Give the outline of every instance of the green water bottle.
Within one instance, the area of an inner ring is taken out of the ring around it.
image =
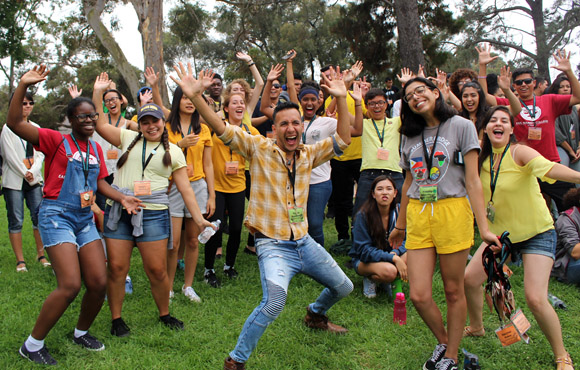
[[[397,293],[401,293],[402,291],[402,281],[398,276],[392,283],[392,292],[395,297]]]

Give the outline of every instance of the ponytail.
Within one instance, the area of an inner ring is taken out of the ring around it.
[[[171,161],[172,163],[170,152],[169,142],[167,129],[165,126],[162,136],[162,141],[164,146],[165,152],[163,158],[163,164],[167,167],[171,166]]]
[[[141,138],[143,133],[139,132],[138,134],[128,147],[125,153],[122,154],[117,163],[117,169],[119,169],[124,165],[128,158],[129,153],[136,144]]]

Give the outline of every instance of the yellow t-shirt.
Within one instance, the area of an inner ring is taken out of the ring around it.
[[[371,119],[363,119],[362,148],[362,159],[361,170],[372,169],[384,169],[399,172],[403,172],[399,165],[400,157],[399,149],[400,145],[400,136],[399,129],[401,125],[400,117],[388,118],[383,119],[385,120],[375,121]],[[378,154],[379,148],[388,150],[388,160],[379,159]],[[383,138],[382,143],[379,137],[379,134]]]
[[[193,176],[188,177],[190,182],[198,180],[205,177],[203,165],[203,156],[205,147],[209,147],[213,146],[210,130],[205,124],[201,124],[201,129],[198,142],[194,145],[187,148],[186,160],[187,164],[193,166]],[[174,144],[183,139],[183,134],[173,132],[169,123],[165,123],[168,131],[169,141]]]
[[[347,149],[342,153],[344,154],[339,157],[336,156],[332,158],[340,161],[344,161],[358,159],[362,158],[362,148],[361,137],[352,137],[351,142]],[[349,113],[355,116],[355,102],[353,98],[347,93],[347,99],[346,97]],[[361,100],[363,115],[366,115],[367,109],[363,100],[362,102]],[[332,100],[331,96],[326,99],[325,104],[325,110]]]
[[[538,234],[554,228],[552,218],[541,193],[537,179],[551,183],[556,181],[545,176],[555,164],[541,156],[536,157],[523,166],[518,166],[513,159],[513,154],[514,147],[510,147],[509,153],[505,155],[500,165],[500,169],[493,197],[493,205],[495,209],[494,222],[488,222],[490,231],[497,235],[501,235],[506,229],[510,234],[509,239],[514,243],[525,241]],[[484,200],[486,207],[491,197],[490,178],[490,159],[488,158],[483,162],[479,177],[483,185]],[[493,148],[493,153],[503,154],[504,148]]]
[[[214,168],[215,190],[224,193],[237,193],[246,190],[246,180],[245,175],[246,161],[243,156],[238,153],[231,151],[229,147],[224,144],[216,135],[212,135],[214,146],[212,152],[213,166]],[[260,135],[259,131],[251,125],[247,125],[242,122],[242,128],[247,135]],[[233,162],[237,160],[237,173],[233,174],[226,174],[226,162]]]
[[[151,192],[168,189],[169,178],[174,171],[187,165],[182,151],[174,144],[169,143],[169,150],[171,157],[171,167],[166,167],[163,163],[163,158],[165,150],[162,142],[146,142],[145,159],[146,162],[153,150],[155,151],[142,174],[143,162],[143,149],[144,137],[136,143],[129,153],[127,160],[123,166],[116,172],[113,183],[121,188],[127,188],[133,191],[134,187],[134,181],[147,180],[151,182]],[[124,154],[127,148],[139,133],[126,129],[121,129],[121,149]],[[156,204],[144,203],[147,210],[160,210],[167,209],[167,206]],[[112,204],[112,200],[108,200],[108,204]]]

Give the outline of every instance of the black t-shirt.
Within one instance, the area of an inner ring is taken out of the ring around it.
[[[273,121],[269,119],[260,125],[255,126],[255,128],[259,131],[262,136],[266,137],[268,132],[272,131],[272,129]],[[252,118],[257,118],[262,117],[265,115],[260,111],[261,103],[261,99],[260,99],[257,104],[252,115]]]

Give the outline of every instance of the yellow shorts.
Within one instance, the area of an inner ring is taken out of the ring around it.
[[[431,203],[423,203],[416,199],[410,199],[407,208],[407,236],[405,245],[407,249],[422,249],[435,247],[438,254],[450,254],[470,248],[474,242],[473,214],[469,202],[465,196],[461,198],[447,198]]]

